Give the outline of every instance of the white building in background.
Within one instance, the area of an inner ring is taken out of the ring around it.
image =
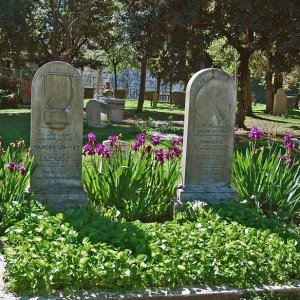
[[[84,70],[78,70],[81,76],[83,83],[85,89],[90,88],[94,88],[94,95],[101,95],[104,89],[107,82],[110,82],[110,86],[113,91],[114,87],[114,82],[115,84],[114,74],[109,73],[104,69],[97,71],[88,68],[84,68]],[[140,78],[140,70],[127,70],[119,73],[117,77],[118,83],[118,90],[122,89],[126,91],[127,97],[129,99],[138,99],[139,92]],[[151,76],[150,72],[147,70],[146,79],[146,91],[155,91],[157,84],[157,79]],[[169,84],[162,82],[161,87],[161,94],[169,94]],[[172,91],[183,91],[184,86],[180,84],[173,84]]]

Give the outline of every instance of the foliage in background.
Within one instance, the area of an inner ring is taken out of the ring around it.
[[[165,151],[159,146],[160,142],[160,136],[153,136],[151,144],[146,142],[147,137],[146,134],[137,134],[138,139],[130,146],[129,153],[123,148],[117,136],[110,136],[110,147],[106,148],[103,144],[96,144],[96,138],[93,134],[89,134],[89,143],[84,148],[84,154],[88,154],[88,160],[84,159],[83,186],[88,191],[89,198],[98,209],[113,207],[120,211],[121,216],[129,220],[135,220],[137,219],[150,221],[157,220],[167,215],[171,208],[171,203],[176,191],[176,187],[178,183],[180,171],[179,165],[180,161],[182,139],[173,140],[172,149]]]
[[[252,127],[249,134],[250,140],[250,146],[244,151],[236,151],[233,167],[233,185],[237,192],[241,201],[246,201],[249,207],[255,208],[263,213],[266,217],[277,217],[282,220],[289,221],[295,217],[295,214],[300,212],[300,164],[295,155],[296,150],[295,145],[290,135],[285,135],[285,154],[282,153],[282,149],[275,145],[270,144],[259,148],[256,147],[256,141],[261,137],[262,133],[259,129]]]
[[[239,55],[238,54],[236,50],[230,45],[229,45],[227,40],[225,37],[221,37],[213,40],[208,48],[207,52],[211,57],[213,61],[215,67],[221,68],[222,69],[232,75],[236,74],[238,66]]]
[[[14,108],[18,107],[19,104],[21,104],[21,96],[16,93],[18,88],[18,83],[16,79],[12,77],[5,76],[0,73],[0,108]]]

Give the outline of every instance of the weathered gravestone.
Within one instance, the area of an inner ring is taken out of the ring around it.
[[[99,128],[103,128],[106,126],[103,124],[101,124],[101,105],[99,101],[93,100],[91,100],[87,103],[86,108],[86,120],[89,127]]]
[[[273,115],[278,115],[283,114],[286,112],[287,108],[287,97],[285,92],[284,89],[280,88],[281,89],[278,89],[276,94],[274,96],[273,113]]]
[[[50,206],[56,211],[63,211],[72,207],[84,206],[87,202],[87,196],[81,185],[82,163],[82,142],[83,120],[83,89],[80,76],[75,68],[64,62],[51,62],[41,67],[35,74],[32,85],[31,141],[30,142],[35,161],[35,166],[31,175],[30,190],[34,195],[35,199]]]
[[[177,192],[177,200],[174,207],[175,211],[179,209],[186,202],[196,200],[200,200],[211,204],[218,203],[220,199],[234,199],[235,193],[230,185],[231,181],[231,173],[234,138],[234,131],[236,107],[236,86],[234,80],[225,72],[219,69],[205,69],[195,74],[190,80],[187,87],[185,109],[184,140],[182,174],[182,185]]]

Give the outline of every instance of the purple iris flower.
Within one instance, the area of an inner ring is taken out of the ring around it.
[[[178,136],[177,138],[173,140],[173,145],[182,145],[183,143],[183,137],[182,136]]]
[[[17,166],[14,164],[16,163],[10,162],[7,167],[11,173],[15,168]]]
[[[95,145],[96,139],[96,135],[93,133],[89,133],[88,136],[88,143],[93,145],[94,143]]]
[[[18,164],[18,168],[21,172],[21,174],[23,177],[26,173],[26,169],[25,166],[21,163]]]
[[[146,138],[146,134],[140,133],[138,134],[137,135],[138,142],[139,141],[142,143],[140,144],[144,144],[146,140],[147,136]]]
[[[118,139],[118,136],[114,135],[111,136],[110,137],[109,135],[108,140],[110,140],[110,147],[114,147],[114,146]]]
[[[93,145],[87,144],[85,146],[84,144],[83,150],[84,150],[82,154],[85,155],[86,155],[87,152],[89,156],[91,156],[95,155],[95,151],[93,147],[91,146]]]
[[[139,140],[138,140],[134,142],[132,146],[132,150],[135,152],[137,152],[141,146],[142,144],[143,143]]]
[[[96,153],[99,155],[101,155],[103,150],[105,147],[103,144],[97,144],[96,147]]]
[[[178,148],[180,147],[177,147],[175,144],[172,149],[175,156],[178,157],[180,156],[181,152],[182,151]]]
[[[153,146],[149,145],[145,147],[146,152],[150,153],[152,149],[152,147]]]
[[[156,146],[160,144],[161,136],[157,135],[158,136],[153,136],[152,141],[153,142],[151,142],[153,146]]]
[[[164,162],[164,154],[163,149],[158,149],[160,150],[156,150],[155,155],[156,153],[156,158],[160,163],[161,164],[165,163]]]
[[[252,127],[251,127],[250,131],[248,137],[249,135],[250,140],[255,140],[260,139],[263,134],[263,132],[258,129],[258,128],[254,126]]]
[[[289,158],[286,160],[286,163],[289,167],[292,163],[292,160],[293,159]]]
[[[289,153],[292,153],[296,151],[295,144],[292,140],[292,135],[288,134],[284,136],[284,143],[286,148]]]
[[[284,161],[287,157],[286,158],[286,154],[282,155],[280,157],[280,162]]]
[[[183,137],[181,136],[180,135],[177,139],[177,143],[178,145],[182,145],[183,143]]]
[[[110,154],[109,156],[110,152],[110,149],[109,149],[105,147],[102,149],[101,155],[106,158],[110,158]]]
[[[168,159],[173,159],[174,157],[174,152],[169,150],[165,152],[165,159],[170,160]]]

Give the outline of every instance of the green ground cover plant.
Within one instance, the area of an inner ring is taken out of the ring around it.
[[[298,278],[300,263],[300,255],[295,246],[295,240],[285,241],[276,234],[266,230],[259,230],[240,225],[236,222],[228,222],[209,209],[201,209],[193,211],[192,218],[189,212],[181,214],[174,220],[166,223],[114,222],[98,214],[80,210],[70,210],[64,215],[60,214],[53,216],[33,203],[32,212],[6,231],[6,237],[1,239],[5,242],[4,251],[7,263],[6,277],[9,281],[9,288],[20,293],[47,294],[60,290],[71,292],[79,289],[130,290],[138,290],[148,287],[157,288],[204,284],[216,285],[221,284],[238,287],[250,287],[254,285],[273,283],[285,283]]]

